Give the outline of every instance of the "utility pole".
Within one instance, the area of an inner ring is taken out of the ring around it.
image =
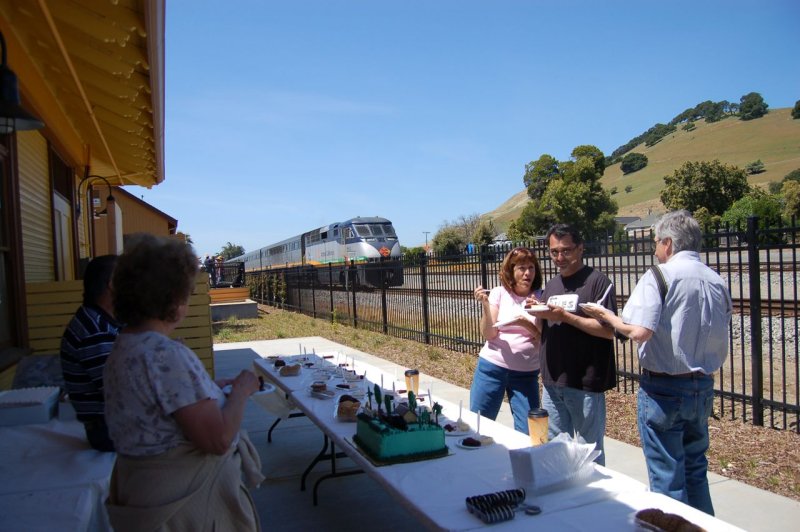
[[[430,234],[430,232],[428,231],[423,231],[423,233],[425,236],[425,247],[427,251],[428,243],[428,234]]]

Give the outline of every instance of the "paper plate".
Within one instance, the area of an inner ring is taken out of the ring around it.
[[[534,305],[525,308],[526,312],[531,313],[544,312],[550,310],[550,309],[547,305],[541,304],[543,305]]]

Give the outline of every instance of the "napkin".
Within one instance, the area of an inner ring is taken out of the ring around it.
[[[296,408],[291,399],[287,398],[284,392],[277,389],[269,384],[265,384],[265,390],[254,393],[249,398],[268,412],[282,419],[287,419],[292,410]]]
[[[513,474],[517,486],[523,487],[534,493],[540,493],[545,490],[549,492],[579,484],[586,484],[594,471],[594,461],[601,452],[595,449],[595,445],[574,439],[564,432],[546,444],[539,446],[509,450]]]

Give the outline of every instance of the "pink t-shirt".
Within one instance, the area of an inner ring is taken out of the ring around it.
[[[534,371],[540,369],[539,348],[539,341],[534,342],[528,330],[519,326],[507,326],[499,329],[499,335],[491,340],[487,340],[480,352],[479,356],[498,366],[515,371]],[[492,289],[488,297],[490,306],[498,308],[498,321],[509,320],[524,312],[522,308],[527,297],[523,296],[518,296],[508,291],[501,285]],[[541,296],[541,289],[533,292],[537,298]]]

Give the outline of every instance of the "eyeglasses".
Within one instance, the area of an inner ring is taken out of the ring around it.
[[[535,272],[536,271],[536,267],[532,265],[530,266],[516,265],[513,270],[522,272],[529,271]]]
[[[549,252],[552,257],[557,257],[560,255],[567,257],[571,256],[575,251],[577,247],[573,246],[574,247],[563,248],[559,249],[555,248],[551,248]]]

